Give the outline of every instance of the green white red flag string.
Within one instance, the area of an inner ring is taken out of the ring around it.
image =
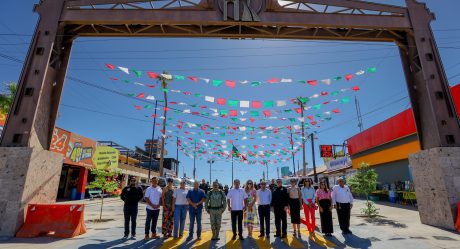
[[[202,82],[217,87],[225,85],[230,88],[234,88],[238,85],[260,86],[264,84],[291,83],[295,82],[305,84],[313,87],[321,84],[330,85],[337,81],[343,80],[350,81],[354,78],[364,75],[367,73],[375,73],[378,69],[375,67],[370,67],[364,70],[362,69],[355,72],[322,79],[296,79],[280,77],[274,77],[264,80],[242,80],[228,79],[224,80],[218,79],[212,79],[209,77],[187,76],[165,73],[161,73],[150,71],[144,71],[122,66],[117,66],[113,64],[107,63],[106,66],[109,70],[123,72],[124,74],[133,75],[138,78],[146,77],[157,80],[160,77],[170,80],[174,80],[183,81],[187,80],[195,83]],[[114,77],[111,79],[118,79]]]

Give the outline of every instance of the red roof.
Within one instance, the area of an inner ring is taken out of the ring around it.
[[[378,146],[410,135],[416,133],[416,129],[415,120],[413,115],[412,108],[410,108],[368,129],[348,139],[348,146],[349,154],[352,155]],[[457,111],[458,113],[460,110],[460,84],[450,88]]]

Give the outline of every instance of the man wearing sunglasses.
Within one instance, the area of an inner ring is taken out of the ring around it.
[[[138,211],[138,203],[143,197],[143,193],[142,189],[138,186],[136,186],[137,180],[133,176],[129,181],[128,186],[124,187],[120,196],[123,201],[124,201],[124,205],[123,209],[125,222],[124,225],[124,235],[123,239],[127,239],[130,231],[129,225],[131,219],[131,239],[136,240],[136,222]]]

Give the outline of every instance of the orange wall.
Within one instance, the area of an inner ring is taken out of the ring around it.
[[[380,151],[370,154],[354,158],[352,158],[352,168],[359,168],[359,164],[363,162],[369,163],[369,165],[373,166],[381,164],[400,160],[407,159],[409,155],[417,152],[421,150],[420,145],[418,140],[413,141],[397,146],[393,147]]]

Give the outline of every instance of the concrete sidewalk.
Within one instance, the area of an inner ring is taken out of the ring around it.
[[[357,200],[352,211],[351,225],[352,235],[341,235],[335,211],[333,212],[334,224],[334,237],[326,239],[319,231],[315,237],[309,237],[304,226],[302,228],[302,239],[292,237],[292,227],[289,226],[289,236],[287,240],[276,239],[271,235],[270,241],[257,238],[258,232],[254,233],[254,239],[247,239],[242,242],[230,240],[231,236],[231,229],[230,216],[228,212],[224,213],[220,240],[216,243],[210,241],[211,237],[209,219],[209,215],[203,213],[203,229],[202,240],[198,242],[194,240],[188,243],[181,241],[168,240],[164,241],[162,239],[145,242],[142,240],[144,231],[145,215],[145,204],[140,204],[139,209],[137,232],[138,240],[120,240],[123,235],[123,223],[122,202],[117,199],[105,199],[103,218],[113,220],[102,223],[93,223],[88,221],[99,217],[100,200],[86,201],[86,213],[85,217],[87,229],[87,233],[72,239],[57,239],[46,237],[27,239],[12,238],[0,241],[0,248],[44,248],[48,249],[61,248],[166,248],[295,248],[460,248],[460,235],[456,233],[421,224],[417,211],[409,208],[383,203],[377,204],[381,215],[377,218],[370,220],[359,215],[359,212],[365,202]],[[274,219],[272,215],[271,234],[274,235]],[[319,214],[316,221],[319,227]],[[188,227],[188,218],[187,216],[186,231]],[[162,226],[160,220],[158,227]],[[243,236],[247,236],[246,230]]]

